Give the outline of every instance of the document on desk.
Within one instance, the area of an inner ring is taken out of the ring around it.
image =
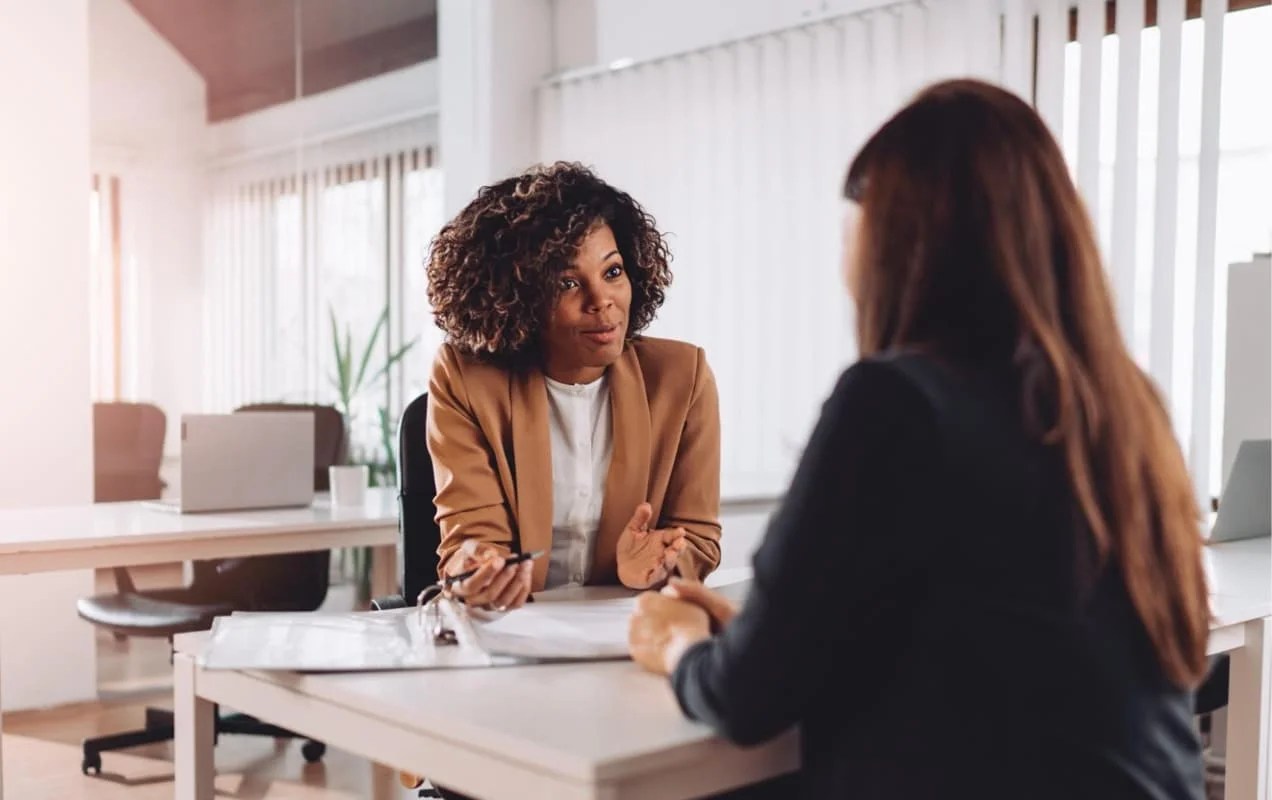
[[[247,669],[330,672],[497,666],[501,663],[512,663],[512,659],[496,659],[470,644],[439,646],[425,633],[416,608],[378,612],[322,613],[237,613],[216,619],[209,640],[200,658],[202,665],[209,669]]]
[[[635,607],[635,599],[631,597],[609,599],[532,603],[514,611],[498,614],[473,610],[468,613],[475,642],[483,651],[494,656],[505,656],[538,661],[626,659],[628,655],[628,622]]]
[[[206,669],[247,669],[325,672],[489,667],[544,662],[627,658],[627,627],[635,599],[629,598],[532,603],[514,611],[500,613],[469,610],[447,601],[443,606],[447,626],[455,631],[455,644],[438,644],[420,612],[415,608],[378,612],[324,613],[237,613],[217,619],[199,660]]]

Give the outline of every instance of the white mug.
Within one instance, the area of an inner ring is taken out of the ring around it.
[[[367,465],[329,466],[329,480],[332,506],[360,506],[364,504],[366,496],[366,491],[369,481],[369,469]]]

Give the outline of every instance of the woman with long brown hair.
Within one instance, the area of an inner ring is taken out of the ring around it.
[[[643,594],[630,631],[633,656],[650,670],[669,673],[683,711],[742,744],[763,741],[798,723],[802,730],[805,797],[1201,798],[1202,775],[1189,691],[1205,675],[1208,610],[1198,517],[1186,468],[1161,402],[1120,336],[1091,226],[1056,143],[1036,113],[1016,96],[978,81],[953,81],[928,88],[873,135],[853,162],[846,179],[845,278],[858,306],[859,362],[846,371],[826,404],[789,491],[754,561],[754,582],[741,612],[698,585],[674,581],[662,594]]]

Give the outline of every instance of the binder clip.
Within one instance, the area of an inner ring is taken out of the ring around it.
[[[434,584],[421,591],[417,599],[417,609],[421,626],[431,635],[435,646],[449,646],[458,645],[458,638],[453,628],[446,625],[440,602],[443,598],[443,587],[439,584]]]

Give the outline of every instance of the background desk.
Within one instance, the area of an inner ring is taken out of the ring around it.
[[[186,515],[150,509],[139,503],[91,504],[80,506],[0,510],[0,575],[164,563],[195,559],[225,558],[359,546],[377,547],[373,591],[385,592],[395,586],[395,550],[398,516],[395,489],[371,489],[364,506],[356,508],[332,508],[324,498],[307,508]],[[3,777],[0,773],[0,799],[3,795]]]
[[[1272,800],[1272,781],[1269,777],[1272,761],[1272,539],[1264,538],[1207,546],[1205,556],[1211,594],[1212,625],[1208,651],[1212,654],[1227,652],[1231,657],[1226,758],[1226,798]]]

